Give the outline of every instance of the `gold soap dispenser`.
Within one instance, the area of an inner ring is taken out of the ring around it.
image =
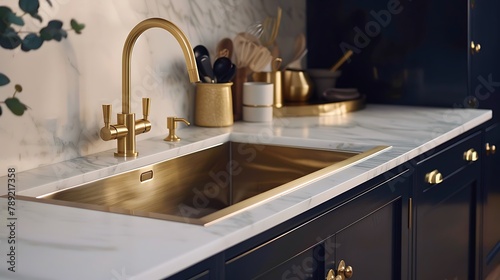
[[[177,122],[183,122],[187,125],[189,126],[190,124],[186,119],[182,118],[172,117],[168,117],[167,120],[167,127],[169,130],[169,135],[163,140],[171,142],[177,142],[181,140],[176,134]]]

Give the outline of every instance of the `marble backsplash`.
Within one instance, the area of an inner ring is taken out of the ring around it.
[[[22,84],[23,92],[17,95],[21,101],[30,107],[22,117],[15,116],[5,108],[0,120],[0,176],[6,175],[8,167],[14,167],[19,171],[26,170],[115,148],[115,141],[104,142],[99,137],[98,133],[103,124],[101,104],[113,104],[112,123],[116,122],[116,113],[121,111],[121,60],[123,44],[129,31],[141,20],[152,17],[160,17],[172,21],[184,31],[193,46],[200,44],[206,45],[214,56],[216,43],[224,37],[232,38],[250,25],[276,13],[278,5],[284,10],[278,41],[283,57],[292,52],[294,36],[305,31],[305,0],[134,0],[51,0],[53,6],[49,7],[46,1],[41,1],[40,13],[44,19],[43,25],[51,19],[61,19],[67,27],[72,17],[87,25],[80,36],[70,32],[66,41],[45,43],[39,50],[26,53],[18,49],[13,51],[0,49],[0,72],[5,74],[12,80],[9,85],[0,87],[0,100],[4,100],[14,92],[14,84]],[[141,117],[141,97],[151,97],[151,118],[153,128],[150,133],[138,136],[138,140],[160,135],[167,134],[166,121],[167,116],[185,117],[192,121],[194,109],[194,85],[189,83],[182,52],[173,36],[161,29],[152,29],[144,33],[135,45],[132,62],[132,112]],[[39,30],[41,24],[25,16],[26,25],[22,30],[29,31]],[[0,4],[18,8],[18,0],[7,0]]]

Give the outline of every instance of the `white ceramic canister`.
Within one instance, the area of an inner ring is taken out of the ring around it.
[[[273,112],[274,88],[273,83],[259,82],[245,82],[243,85],[243,120],[250,122],[272,122]]]

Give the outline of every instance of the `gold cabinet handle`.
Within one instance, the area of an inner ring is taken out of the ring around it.
[[[486,143],[485,146],[486,151],[486,155],[491,155],[495,154],[496,150],[496,146],[494,145],[489,144],[491,143]]]
[[[469,162],[473,162],[477,161],[479,157],[477,152],[473,149],[470,149],[466,151],[463,156],[464,160],[468,161]]]
[[[471,50],[472,54],[477,53],[481,50],[481,46],[480,44],[473,41],[471,41]]]
[[[438,184],[442,182],[443,180],[442,174],[441,174],[437,169],[430,172],[425,175],[425,181],[430,184]]]
[[[335,280],[335,273],[333,269],[330,269],[328,272],[326,277],[325,280]]]
[[[325,279],[328,280],[344,280],[352,277],[353,273],[353,268],[350,266],[346,266],[344,260],[340,260],[338,268],[337,271],[337,275],[335,275],[335,273],[333,269],[329,270]]]

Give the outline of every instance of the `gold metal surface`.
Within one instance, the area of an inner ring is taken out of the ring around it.
[[[335,280],[335,273],[333,269],[330,269],[327,274],[326,278],[324,279],[329,280]]]
[[[480,44],[473,41],[471,41],[471,50],[472,54],[477,53],[479,53],[481,49],[481,45]]]
[[[463,157],[465,161],[472,162],[473,162],[477,161],[479,157],[478,158],[478,153],[474,149],[470,149],[465,152],[464,153]]]
[[[150,171],[143,172],[140,176],[140,181],[143,182],[147,181],[152,179],[154,174],[152,170],[148,170]]]
[[[161,18],[151,18],[143,21],[136,25],[130,32],[124,44],[122,58],[122,111],[125,115],[130,113],[130,73],[132,52],[136,41],[142,33],[151,28],[161,28],[172,34],[179,44],[182,50],[184,55],[188,73],[191,83],[198,82],[199,80],[195,57],[191,44],[181,29],[171,22]]]
[[[276,117],[288,117],[311,116],[340,115],[359,110],[365,108],[365,96],[358,99],[340,102],[329,103],[315,104],[310,104],[306,103],[302,104],[295,104],[285,103],[283,107],[279,108],[273,108],[273,115]]]
[[[171,142],[177,142],[181,140],[176,134],[177,121],[178,122],[183,122],[187,125],[189,126],[190,124],[187,120],[183,118],[169,117],[167,119],[167,127],[169,130],[169,135],[163,140]]]
[[[210,127],[224,127],[233,125],[233,104],[231,87],[234,83],[196,83],[195,110],[195,123],[197,126]]]
[[[305,102],[310,99],[312,92],[312,82],[307,72],[305,71],[293,69],[287,69],[282,72],[282,96],[285,101],[290,102]]]
[[[326,176],[389,147],[380,146],[361,153],[345,151],[315,149],[231,142],[226,142],[210,148],[93,182],[35,198],[19,197],[24,199],[75,207],[197,224],[208,225],[251,207],[287,193]]]
[[[485,144],[486,154],[487,156],[495,154],[496,150],[496,146],[489,143],[487,143]]]
[[[426,174],[425,179],[426,182],[430,184],[438,184],[442,182],[443,180],[442,174],[436,169]]]
[[[127,37],[123,48],[122,61],[122,114],[118,114],[118,124],[114,125],[110,125],[110,119],[111,105],[103,105],[103,113],[105,126],[101,129],[100,134],[101,138],[106,141],[117,139],[117,151],[114,156],[127,157],[134,157],[138,155],[136,148],[136,135],[149,132],[151,129],[151,124],[148,118],[149,114],[150,102],[149,98],[143,98],[142,105],[144,118],[140,120],[135,121],[135,115],[131,113],[130,74],[132,52],[136,41],[143,32],[151,28],[161,28],[172,34],[179,44],[183,51],[187,67],[189,77],[192,82],[198,82],[199,80],[195,57],[190,43],[184,33],[174,24],[166,20],[159,18],[151,18],[143,21],[136,25],[131,31]]]
[[[350,265],[346,267],[344,259],[343,261],[342,259],[339,263],[337,271],[337,275],[335,275],[335,271],[332,269],[329,270],[327,274],[325,279],[328,280],[344,280],[352,277],[353,273],[353,269]]]

